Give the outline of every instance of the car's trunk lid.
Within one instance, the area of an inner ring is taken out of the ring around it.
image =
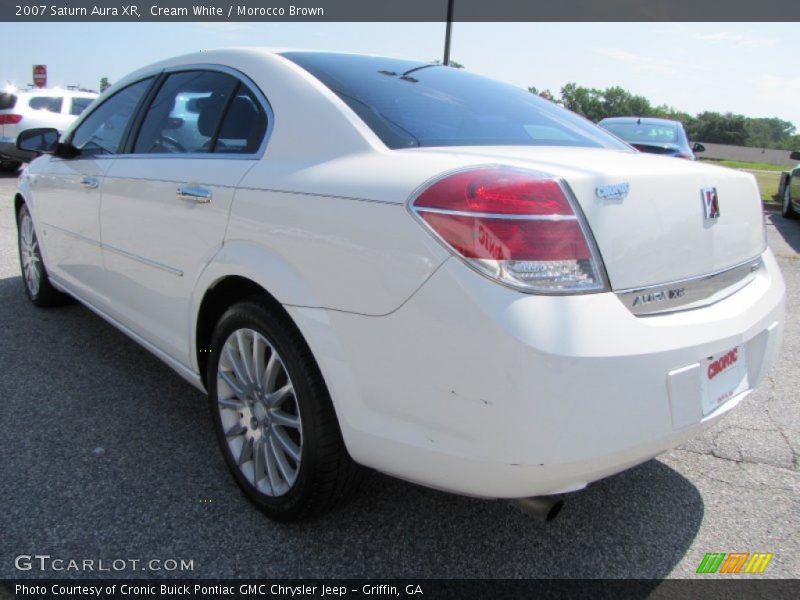
[[[520,147],[461,147],[457,149],[420,149],[413,152],[475,156],[477,164],[503,164],[522,167],[558,176],[564,179],[574,194],[584,213],[599,248],[613,290],[634,289],[717,273],[756,257],[764,250],[763,214],[757,185],[753,176],[734,170],[680,159],[628,152],[585,148]],[[705,218],[703,190],[717,190],[719,218]],[[605,192],[618,190],[619,184],[627,184],[628,194],[621,198]]]

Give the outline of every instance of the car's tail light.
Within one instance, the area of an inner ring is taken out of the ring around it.
[[[607,290],[600,258],[588,228],[559,181],[553,178],[529,172],[499,167],[486,167],[459,172],[434,182],[415,197],[410,205],[411,209],[432,232],[469,265],[484,274],[505,284],[529,293],[570,293]]]
[[[19,123],[22,119],[22,115],[16,114],[0,114],[0,125],[15,124]]]

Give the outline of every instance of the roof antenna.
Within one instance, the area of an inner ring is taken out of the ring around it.
[[[448,0],[447,19],[445,37],[444,55],[442,64],[445,66],[449,66],[450,58],[450,44],[454,4],[454,0]]]

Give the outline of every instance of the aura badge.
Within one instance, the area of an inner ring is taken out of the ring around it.
[[[773,553],[755,553],[740,552],[736,553],[706,553],[695,573],[704,574],[738,574],[742,573],[751,574],[760,574],[764,572],[769,564],[773,557]]]
[[[719,218],[720,214],[719,203],[717,189],[713,186],[708,188],[703,188],[701,191],[703,202],[705,220],[715,220]]]

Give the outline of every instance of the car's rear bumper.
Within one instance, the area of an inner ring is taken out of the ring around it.
[[[736,406],[748,392],[737,395],[704,417],[701,402],[705,358],[744,345],[750,388],[754,388],[773,364],[780,343],[784,306],[784,282],[771,252],[764,254],[765,267],[747,287],[709,307],[657,316],[634,317],[612,293],[559,297],[523,295],[480,277],[456,260],[450,258],[402,308],[382,318],[317,309],[289,308],[317,357],[337,408],[346,444],[355,460],[382,471],[429,486],[465,494],[488,497],[525,497],[571,490],[644,461],[700,432]]]

